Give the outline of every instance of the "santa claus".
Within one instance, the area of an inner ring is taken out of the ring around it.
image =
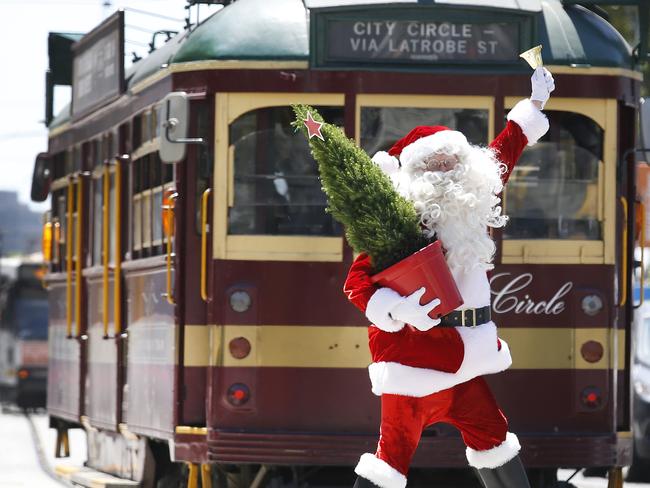
[[[402,488],[406,486],[406,474],[424,428],[437,422],[446,422],[458,428],[465,443],[468,463],[477,469],[485,488],[525,488],[530,486],[518,454],[520,447],[517,436],[509,431],[506,418],[498,406],[483,376],[508,369],[512,361],[507,343],[499,339],[490,311],[490,288],[486,271],[491,270],[495,247],[487,228],[503,227],[507,222],[498,197],[526,145],[532,145],[547,132],[549,124],[542,110],[554,88],[553,78],[545,68],[537,68],[532,77],[532,96],[518,103],[508,114],[506,127],[487,148],[470,145],[462,133],[440,126],[421,126],[414,129],[385,153],[378,154],[372,159],[389,171],[398,190],[413,202],[425,234],[439,239],[446,252],[445,257],[464,302],[460,308],[437,320],[428,315],[440,302],[436,299],[421,306],[423,288],[409,296],[402,296],[392,289],[375,285],[371,282],[372,264],[367,254],[360,254],[351,267],[344,288],[349,300],[363,311],[372,324],[369,328],[369,344],[373,361],[369,368],[373,392],[381,397],[381,421],[380,436],[376,453],[363,454],[355,470],[358,476],[355,487]]]

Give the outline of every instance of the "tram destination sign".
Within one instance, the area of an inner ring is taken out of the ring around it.
[[[383,15],[373,12],[372,16],[359,12],[357,16],[349,12],[317,12],[313,14],[312,47],[315,54],[311,59],[315,67],[351,67],[367,65],[374,66],[453,64],[506,64],[511,65],[519,63],[518,54],[528,48],[532,37],[530,16],[505,15],[500,17],[471,15],[461,16],[457,10],[450,16],[438,11],[428,15],[421,8],[416,15],[407,12],[385,11]]]
[[[118,97],[124,90],[124,11],[118,11],[72,46],[73,54],[72,105],[72,114],[74,118],[82,117],[94,109]]]

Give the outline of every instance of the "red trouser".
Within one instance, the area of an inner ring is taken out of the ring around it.
[[[420,398],[389,394],[383,394],[381,398],[382,411],[380,435],[376,456],[406,476],[413,455],[417,447],[424,428],[435,423],[442,422],[449,423],[459,429],[466,445],[474,450],[483,451],[502,444],[506,438],[508,425],[505,417],[499,408],[485,380],[480,376],[469,381],[439,392]]]

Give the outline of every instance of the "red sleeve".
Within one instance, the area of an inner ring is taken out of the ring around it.
[[[507,169],[502,175],[502,181],[505,186],[511,174],[514,167],[528,142],[528,141],[521,128],[516,122],[508,121],[506,126],[502,132],[496,137],[489,147],[494,150],[498,160],[506,165]]]
[[[368,302],[377,289],[376,285],[371,282],[372,263],[369,256],[362,252],[355,260],[351,266],[344,284],[343,290],[349,300],[364,313],[365,313]]]

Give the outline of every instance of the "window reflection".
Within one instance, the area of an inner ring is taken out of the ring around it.
[[[312,158],[305,136],[291,127],[294,116],[290,107],[272,107],[253,111],[242,115],[230,125],[230,141],[234,166],[234,196],[228,219],[228,230],[230,234],[304,235],[332,236],[341,234],[339,227],[325,211],[326,197],[321,189],[316,161]],[[343,108],[318,107],[319,113],[330,123],[341,126],[343,122]]]
[[[446,108],[382,107],[362,107],[361,114],[360,142],[363,149],[371,156],[378,151],[387,151],[395,142],[403,137],[413,128],[420,125],[442,125],[461,132],[465,135],[470,143],[480,145],[488,145],[488,110],[472,109]]]
[[[102,264],[102,236],[103,230],[102,226],[103,220],[103,194],[103,182],[102,178],[95,178],[93,185],[93,220],[92,218],[93,233],[92,261],[94,265],[98,265]]]
[[[550,124],[550,130],[536,145],[526,149],[515,168],[506,189],[506,212],[511,218],[504,230],[504,237],[511,239],[562,239],[595,240],[601,239],[602,231],[598,215],[599,198],[598,181],[603,149],[603,131],[594,121],[583,115],[560,111],[546,111]]]

